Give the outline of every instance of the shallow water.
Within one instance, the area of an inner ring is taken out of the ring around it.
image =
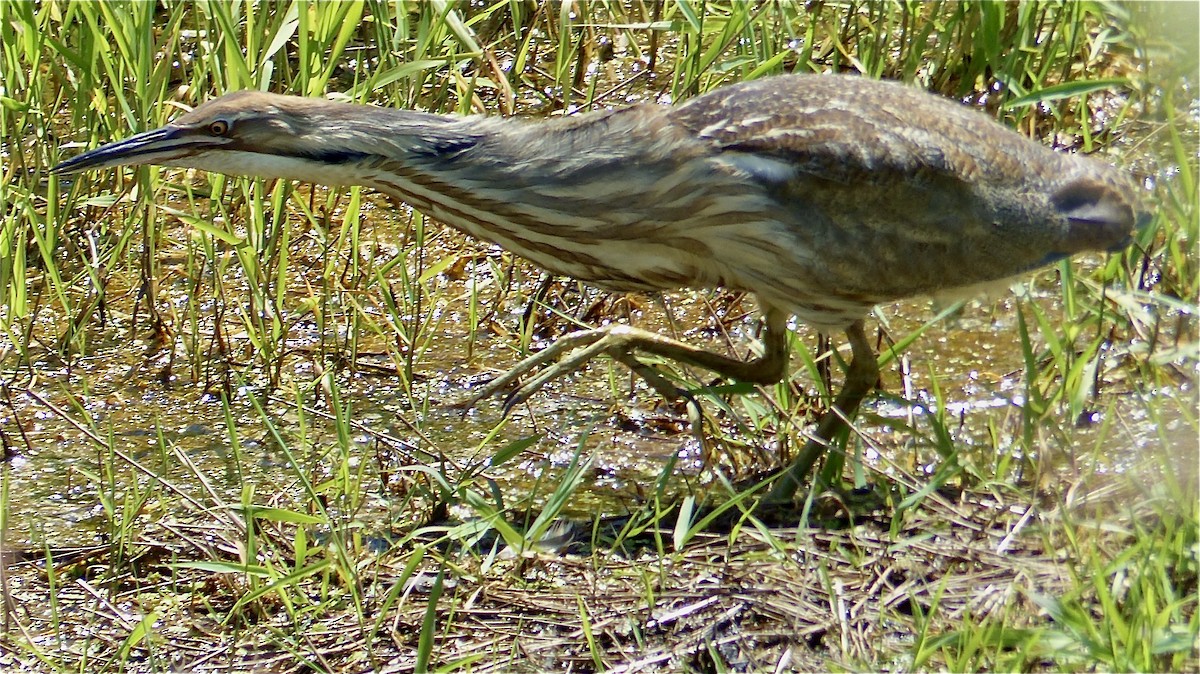
[[[74,359],[69,369],[50,359],[33,365],[37,376],[25,391],[10,390],[11,406],[0,411],[7,439],[18,451],[8,465],[10,523],[8,542],[30,544],[46,539],[61,547],[100,543],[109,528],[106,521],[160,479],[204,501],[211,489],[214,501],[287,504],[301,495],[297,475],[302,472],[315,482],[344,464],[362,472],[364,507],[352,516],[380,529],[411,518],[391,490],[413,465],[479,466],[511,441],[538,435],[533,445],[503,465],[485,470],[509,502],[551,490],[577,451],[592,462],[583,488],[571,498],[567,515],[622,514],[653,494],[655,481],[674,456],[674,474],[668,481],[667,494],[710,489],[706,466],[764,468],[779,445],[770,431],[755,431],[743,404],[762,404],[758,392],[730,398],[730,413],[721,414],[711,401],[704,404],[724,440],[744,445],[736,458],[717,448],[703,449],[680,407],[667,405],[643,385],[635,385],[622,367],[599,359],[581,374],[559,380],[513,411],[505,427],[492,433],[501,416],[500,400],[487,400],[465,414],[446,405],[514,360],[503,338],[481,337],[470,362],[464,362],[464,315],[447,309],[436,339],[415,366],[414,395],[405,394],[397,376],[362,368],[336,376],[341,401],[351,401],[355,427],[343,447],[333,427],[315,416],[330,409],[324,400],[305,397],[315,410],[301,426],[291,391],[317,380],[311,360],[293,359],[267,413],[292,452],[283,451],[248,400],[262,391],[260,382],[233,389],[228,422],[219,391],[190,382],[182,367],[164,381],[161,355],[147,357],[143,343],[121,341],[115,328],[92,342],[92,356]],[[956,316],[936,324],[883,372],[884,393],[867,404],[857,423],[863,435],[861,459],[870,471],[934,472],[942,461],[932,441],[938,389],[945,403],[944,421],[956,447],[973,461],[992,461],[1015,446],[1026,427],[1021,409],[1026,393],[1024,358],[1016,324],[1017,299],[1009,296],[990,302],[971,302]],[[1148,445],[1169,445],[1181,472],[1196,470],[1195,392],[1185,383],[1148,390],[1123,376],[1130,371],[1115,358],[1101,364],[1103,388],[1080,420],[1064,420],[1061,405],[1032,430],[1059,477],[1136,470]],[[890,336],[907,334],[933,315],[926,301],[883,307]],[[695,294],[670,297],[678,326],[696,341],[711,331]],[[1044,273],[1023,302],[1035,301],[1056,316],[1053,273]],[[634,316],[642,326],[666,331],[660,311],[650,302]],[[297,349],[318,341],[313,331],[299,327],[289,345]],[[793,356],[794,381],[806,391],[814,389]],[[743,352],[754,323],[745,321],[738,343]],[[816,340],[808,328],[799,328],[810,349]],[[369,337],[359,345],[363,354],[376,350]],[[428,401],[414,411],[412,401]]]

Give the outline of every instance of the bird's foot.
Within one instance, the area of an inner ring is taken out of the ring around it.
[[[672,384],[655,368],[638,360],[633,354],[638,351],[668,355],[699,350],[692,347],[644,330],[621,324],[615,324],[601,328],[583,330],[563,336],[544,349],[527,357],[470,396],[453,404],[454,408],[469,409],[485,398],[491,397],[511,388],[524,376],[541,368],[533,377],[519,384],[505,397],[503,412],[506,416],[513,407],[525,401],[553,380],[581,369],[593,358],[605,354],[627,366],[666,399],[675,400],[685,393]]]
[[[545,368],[512,391],[505,400],[504,414],[555,379],[578,370],[594,357],[605,354],[627,366],[667,400],[675,400],[686,394],[674,385],[657,369],[639,360],[635,354],[642,353],[696,366],[712,371],[725,379],[765,385],[780,381],[786,373],[787,357],[786,315],[776,310],[769,310],[764,317],[763,352],[761,356],[745,361],[701,349],[658,334],[621,324],[579,331],[560,338],[543,350],[531,355],[466,399],[453,406],[460,408],[469,408],[486,398],[511,388],[524,376],[540,368]]]

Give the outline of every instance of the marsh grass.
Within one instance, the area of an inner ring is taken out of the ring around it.
[[[1173,6],[1088,3],[430,2],[410,3],[0,3],[4,175],[0,188],[0,443],[18,458],[1,475],[5,616],[0,665],[47,671],[686,669],[1196,670],[1198,568],[1196,449],[1197,153],[1195,17]],[[793,379],[761,391],[662,363],[704,408],[699,428],[603,361],[502,418],[491,401],[464,417],[444,409],[471,384],[574,328],[619,319],[743,354],[754,331],[751,303],[724,292],[655,298],[609,296],[542,272],[371,193],[143,168],[55,180],[46,169],[80,150],[154,126],[215,94],[247,87],[443,112],[554,115],[638,101],[678,101],[728,82],[791,71],[847,71],[905,80],[980,107],[1020,131],[1071,151],[1098,152],[1144,180],[1153,217],[1130,250],[1043,271],[1015,296],[936,315],[916,302],[877,311],[884,390],[821,470],[823,481],[859,490],[814,490],[784,525],[745,512],[754,492],[732,484],[786,458],[840,379],[842,356],[801,327],[793,337]]]

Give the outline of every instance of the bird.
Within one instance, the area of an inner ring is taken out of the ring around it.
[[[674,106],[645,103],[548,119],[445,115],[246,90],[211,99],[163,126],[83,153],[52,168],[55,175],[147,164],[338,186],[361,185],[389,195],[434,219],[503,248],[551,272],[610,290],[650,292],[721,287],[752,294],[761,309],[761,355],[742,361],[627,325],[613,324],[567,334],[482,387],[470,402],[511,390],[505,410],[602,353],[629,367],[662,395],[673,400],[683,393],[638,355],[652,355],[706,369],[728,380],[771,386],[788,375],[788,325],[792,317],[825,333],[845,331],[852,351],[841,390],[794,461],[781,470],[766,499],[776,502],[791,500],[814,465],[879,381],[877,356],[865,333],[864,318],[874,305],[1009,279],[1085,251],[1119,251],[1130,245],[1137,221],[1136,190],[1126,172],[1093,158],[1051,150],[968,106],[908,84],[845,74],[786,74],[723,86]]]

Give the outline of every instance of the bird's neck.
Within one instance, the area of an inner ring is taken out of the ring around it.
[[[696,176],[685,165],[690,154],[699,157],[702,151],[689,149],[688,139],[676,136],[656,105],[536,122],[482,118],[445,118],[432,134],[427,126],[421,137],[403,139],[419,151],[397,152],[365,159],[358,166],[362,183],[397,198],[431,217],[526,258],[555,273],[619,288],[640,288],[646,285],[640,278],[635,229],[656,227],[657,209],[675,209],[684,192],[703,189],[711,171],[698,166]],[[610,257],[621,258],[632,273],[620,279],[622,266]]]

